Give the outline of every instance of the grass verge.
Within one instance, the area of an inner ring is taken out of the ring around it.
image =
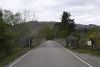
[[[15,51],[12,53],[8,55],[1,58],[0,59],[0,67],[2,67],[6,65],[18,57],[19,57],[24,54],[31,50],[30,48],[17,48],[16,51]]]
[[[87,48],[83,48],[73,49],[69,49],[76,52],[81,53],[87,54],[100,57],[100,51],[93,49],[89,47]]]

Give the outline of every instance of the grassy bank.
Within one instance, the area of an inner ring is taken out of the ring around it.
[[[81,47],[76,49],[66,48],[68,49],[75,52],[87,54],[91,55],[98,56],[100,57],[100,50],[96,50],[91,48],[92,47]],[[58,43],[64,45],[65,45],[64,41],[58,40],[57,41]]]
[[[2,67],[9,63],[18,57],[19,57],[24,54],[31,50],[30,48],[17,48],[19,49],[15,49],[17,50],[12,53],[8,55],[1,58],[0,59],[0,67]]]
[[[94,49],[87,47],[89,48],[82,48],[74,49],[70,49],[70,50],[80,53],[89,54],[90,55],[99,56],[100,58],[100,51]]]
[[[19,47],[15,48],[15,50],[13,52],[1,58],[0,59],[0,67],[3,67],[15,60],[17,58],[28,52],[33,49],[38,47],[40,43],[43,43],[41,42],[36,41],[36,43],[35,41],[31,48],[27,47],[28,48],[17,48]]]

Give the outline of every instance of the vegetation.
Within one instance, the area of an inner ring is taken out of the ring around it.
[[[100,58],[100,51],[93,49],[89,47],[87,48],[82,48],[84,47],[76,49],[71,49],[69,50],[75,51],[79,53],[90,54],[88,55],[99,56]]]
[[[64,10],[61,20],[61,22],[55,24],[55,27],[56,35],[61,38],[66,38],[66,36],[72,35],[73,32],[75,32],[75,26],[76,26],[73,18],[72,20],[70,17],[71,16],[69,12],[65,12]]]
[[[3,18],[3,14],[1,10],[0,13],[0,57],[5,55],[11,52],[12,49],[9,48],[12,47],[11,43],[9,42],[11,38],[12,40],[12,38],[11,34],[10,36],[11,32],[9,28],[9,25],[8,24],[4,22],[2,16]]]
[[[21,56],[32,49],[28,48],[17,48],[15,51],[7,55],[2,57],[1,59],[0,57],[0,67],[5,66],[7,65],[5,64],[9,64],[7,63],[11,62],[17,58]]]
[[[25,12],[22,18],[22,14],[19,12],[15,13],[15,14],[12,12],[8,10],[4,10],[0,9],[0,67],[2,67],[2,65],[6,65],[5,64],[10,62],[10,61],[23,54],[24,53],[25,53],[31,49],[30,47],[33,47],[37,45],[38,43],[39,45],[40,38],[36,38],[38,37],[34,35],[30,27],[27,23],[29,19],[25,16],[28,16],[28,14],[29,13]],[[34,45],[32,44],[33,42],[34,44]]]
[[[89,39],[87,40],[92,39],[95,41],[95,48],[99,48],[100,46],[100,33],[99,35],[100,31],[100,27],[95,27],[97,28],[94,28],[88,31],[85,36],[85,39]]]
[[[46,26],[41,29],[40,30],[40,34],[44,34],[41,36],[43,36],[47,39],[45,40],[48,40],[54,39],[54,32],[53,28],[48,25]]]
[[[52,27],[53,26],[49,26],[53,24],[48,25],[40,26],[36,20],[38,18],[34,19],[36,17],[34,16],[29,21],[29,11],[25,10],[24,12],[23,10],[23,13],[18,12],[14,14],[14,13],[8,10],[4,10],[0,9],[0,66],[4,65],[8,63],[20,55],[21,55],[26,52],[30,50],[30,48],[38,45],[40,41],[47,39],[45,40],[50,40],[56,38],[61,38],[65,39],[67,36],[71,36],[72,35],[77,36],[80,40],[85,41],[90,40],[88,39],[93,39],[95,41],[96,47],[94,48],[98,49],[100,46],[100,29],[99,27],[88,29],[86,28],[82,29],[78,29],[76,26],[74,19],[70,19],[71,15],[69,12],[65,12],[65,10],[62,15],[61,22],[56,22],[54,26]],[[92,49],[83,43],[80,48],[76,49],[71,49],[77,51],[77,52],[90,53],[92,50],[93,52],[91,53],[100,55],[100,53],[97,51],[93,49]],[[33,20],[36,24],[35,26],[32,22]],[[31,21],[29,22],[31,23],[26,23],[28,22]],[[33,30],[34,28],[34,32]],[[84,45],[86,46],[83,46]]]
[[[94,55],[100,56],[100,51],[99,53],[100,49],[100,27],[95,25],[89,24],[91,25],[86,26],[88,25],[84,25],[83,29],[82,27],[77,27],[74,21],[74,19],[71,19],[70,16],[71,16],[69,12],[63,12],[63,13],[62,17],[61,22],[56,23],[54,27],[56,37],[59,38],[57,37],[62,38],[66,38],[66,36],[68,36],[73,35],[78,37],[78,39],[80,46],[78,49],[70,49],[81,53],[86,53]],[[86,41],[87,41],[90,40],[92,41],[92,46],[88,46],[86,43]]]
[[[80,38],[79,42],[80,46],[78,49],[72,49],[70,50],[75,51],[79,53],[83,53],[97,56],[100,56],[100,27],[99,26],[95,26],[97,27],[86,29],[86,28],[81,30],[82,32],[78,32],[78,34],[83,34],[79,36],[81,37]],[[92,41],[93,45],[89,46],[86,44],[86,40],[87,42],[89,40],[93,41],[93,43]],[[84,30],[86,32],[83,32]],[[87,30],[89,31],[86,31]]]

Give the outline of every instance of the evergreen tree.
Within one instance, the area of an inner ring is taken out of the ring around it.
[[[60,27],[62,31],[66,31],[68,34],[68,35],[72,34],[70,33],[75,31],[75,24],[74,19],[72,19],[70,18],[71,14],[69,12],[65,12],[64,10],[62,17],[60,25]]]
[[[75,20],[70,18],[71,14],[69,12],[65,12],[65,10],[62,15],[61,22],[56,24],[55,25],[56,29],[57,27],[56,31],[57,29],[56,34],[56,35],[61,36],[59,37],[66,38],[64,37],[71,35],[74,31],[75,33],[75,28],[76,26],[74,21]]]

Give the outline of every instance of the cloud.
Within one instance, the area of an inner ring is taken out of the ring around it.
[[[100,10],[99,7],[100,9],[99,3],[100,5],[100,0],[0,0],[0,6],[5,9],[8,9],[14,11],[14,12],[19,11],[23,9],[26,9],[32,11],[30,12],[35,12],[38,18],[38,20],[43,21],[60,21],[61,15],[63,11],[69,11],[71,14],[73,19],[74,18],[76,22],[76,23],[89,24],[93,23],[94,24],[98,24],[100,25],[99,21],[100,22],[99,18],[100,20],[100,13],[99,15]]]

